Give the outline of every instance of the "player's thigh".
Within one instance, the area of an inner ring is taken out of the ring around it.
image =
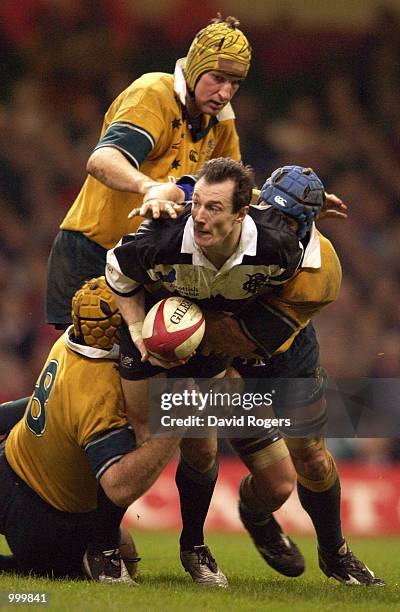
[[[148,426],[149,422],[150,391],[151,379],[135,380],[127,380],[122,378],[121,381],[125,402],[128,420],[131,426],[135,428],[135,433],[137,427],[141,427]],[[163,374],[159,374],[157,378],[165,376]]]
[[[122,321],[120,340],[119,370],[128,421],[135,430],[136,437],[139,444],[147,437],[149,426],[149,412],[151,379],[157,377],[166,377],[166,371],[162,368],[153,366],[148,362],[142,362],[140,353],[132,341],[128,330],[126,324]]]

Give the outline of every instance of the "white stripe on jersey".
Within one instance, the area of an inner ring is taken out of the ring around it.
[[[153,138],[147,131],[136,126],[128,122],[115,122],[111,123],[110,128],[113,126],[122,126],[139,133],[147,138],[151,144],[152,148],[153,149],[155,145],[155,142]]]

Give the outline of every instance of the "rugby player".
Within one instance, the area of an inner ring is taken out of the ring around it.
[[[274,405],[277,415],[291,418],[294,425],[281,432],[285,442],[276,430],[250,439],[235,439],[231,443],[251,472],[241,482],[239,512],[243,523],[266,562],[284,575],[297,576],[304,570],[304,562],[293,542],[282,531],[272,514],[289,496],[293,487],[293,473],[288,457],[289,453],[297,474],[297,489],[301,504],[311,518],[317,534],[319,566],[326,575],[346,584],[385,585],[384,581],[379,578],[351,552],[342,534],[340,512],[340,482],[334,459],[326,447],[323,431],[327,421],[325,397],[326,374],[320,366],[318,341],[311,320],[321,309],[337,298],[341,279],[340,263],[330,242],[317,231],[314,222],[324,202],[324,187],[312,170],[288,165],[275,171],[261,189],[257,206],[268,213],[277,212],[289,228],[299,239],[304,251],[300,269],[289,282],[245,307],[238,315],[232,331],[233,320],[227,317],[207,322],[204,349],[236,356],[245,350],[249,341],[253,342],[251,359],[235,359],[234,366],[244,379],[272,380],[284,399]]]
[[[118,353],[120,316],[114,304],[111,292],[101,277],[87,283],[73,298],[73,324],[53,346],[36,384],[24,417],[12,430],[0,449],[0,533],[4,533],[13,555],[0,557],[0,570],[63,577],[78,577],[84,575],[81,568],[83,562],[85,575],[100,582],[136,585],[127,571],[127,565],[134,567],[138,559],[121,559],[122,542],[130,555],[135,554],[133,543],[121,538],[119,525],[126,508],[151,486],[179,443],[179,439],[169,440],[152,439],[137,447],[134,433],[127,422],[119,375],[115,363]],[[96,507],[101,496],[111,500],[109,514],[99,516]],[[98,549],[107,540],[109,547]]]
[[[120,371],[128,415],[138,435],[145,435],[148,421],[148,378],[165,374],[165,367],[173,367],[173,376],[209,378],[224,375],[227,361],[224,357],[195,355],[187,364],[165,364],[147,354],[141,336],[141,328],[146,312],[162,293],[169,295],[183,295],[200,304],[203,309],[236,311],[259,292],[283,283],[293,275],[302,258],[302,248],[295,233],[291,232],[276,211],[266,216],[261,208],[247,206],[252,194],[253,175],[250,169],[231,159],[220,158],[208,161],[201,170],[193,194],[193,204],[176,220],[167,219],[144,221],[136,234],[126,236],[116,248],[108,252],[106,278],[116,295],[116,302],[126,323],[122,326],[120,360]],[[216,439],[211,437],[203,440],[183,439],[181,446],[181,458],[176,477],[181,503],[183,530],[180,538],[182,563],[195,581],[205,585],[226,586],[226,579],[215,563],[208,548],[204,545],[203,526],[217,477]],[[252,341],[248,341],[245,353],[251,352]],[[256,284],[248,281],[254,278],[258,279]]]
[[[128,219],[129,210],[143,202],[154,206],[156,215],[161,185],[162,199],[173,200],[178,190],[170,181],[185,174],[195,174],[204,162],[214,157],[225,156],[240,159],[239,143],[235,125],[235,116],[230,103],[248,73],[251,59],[251,48],[247,39],[239,28],[239,21],[232,17],[222,20],[220,15],[196,35],[189,49],[187,57],[177,61],[174,75],[157,72],[143,75],[122,92],[111,105],[104,118],[100,139],[87,164],[88,177],[61,225],[49,258],[46,321],[63,330],[70,322],[70,307],[72,296],[85,280],[104,274],[106,252],[117,243],[121,236],[136,229],[141,219]],[[173,214],[173,204],[166,203],[169,212]]]
[[[240,514],[258,549],[269,564],[284,575],[297,576],[304,570],[304,561],[296,546],[282,531],[272,514],[286,500],[293,488],[295,476],[289,454],[296,468],[300,501],[314,523],[318,539],[320,567],[324,573],[348,584],[383,584],[349,549],[342,535],[340,524],[340,483],[333,458],[327,450],[321,431],[326,419],[324,393],[326,376],[319,364],[319,347],[310,318],[338,297],[341,276],[340,264],[332,245],[316,229],[314,222],[318,215],[326,206],[326,195],[321,182],[312,170],[293,166],[277,170],[265,183],[256,207],[268,216],[279,217],[288,231],[297,237],[304,252],[300,268],[292,280],[268,293],[263,292],[234,316],[207,317],[206,334],[203,344],[203,353],[226,354],[234,357],[248,353],[252,360],[234,361],[238,370],[245,378],[296,378],[284,391],[288,405],[296,414],[305,407],[305,424],[297,419],[296,428],[286,433],[287,447],[277,431],[251,440],[234,440],[233,445],[252,473],[245,478],[241,487]],[[340,213],[331,215],[339,217],[345,214],[342,207]],[[261,278],[254,275],[254,281],[260,282]]]

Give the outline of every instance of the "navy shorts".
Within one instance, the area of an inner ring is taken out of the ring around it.
[[[104,275],[107,250],[101,246],[85,237],[82,233],[68,230],[60,230],[56,237],[52,247],[48,262],[47,281],[46,322],[53,325],[58,329],[65,329],[72,323],[71,314],[71,302],[76,291],[89,279]]]
[[[319,356],[319,347],[314,327],[310,322],[296,337],[288,350],[265,360],[247,360],[235,359],[233,365],[247,382],[245,389],[253,393],[266,391],[266,381],[273,381],[274,394],[273,409],[276,417],[283,418],[289,418],[298,412],[298,419],[292,429],[286,429],[282,426],[281,432],[289,436],[304,437],[311,435],[319,435],[326,422],[326,410],[324,405],[315,404],[315,410],[304,420],[300,415],[299,408],[313,405],[323,397],[327,384],[327,377],[325,371],[320,367]],[[271,440],[277,432],[273,427],[270,432]],[[270,383],[267,391],[271,390]]]
[[[247,360],[235,359],[233,365],[244,379],[257,379],[261,387],[265,379],[274,379],[274,386],[280,386],[281,403],[293,406],[310,404],[321,398],[326,388],[326,375],[319,362],[319,347],[314,327],[310,322],[305,328],[300,331],[287,351],[273,356],[269,359]]]
[[[19,478],[8,464],[4,452],[4,442],[0,450],[0,532],[4,535],[13,554],[17,570],[23,573],[33,572],[39,575],[51,575],[55,577],[82,577],[81,565],[83,556],[91,537],[91,532],[96,515],[94,511],[86,513],[75,513],[61,512],[48,504]]]

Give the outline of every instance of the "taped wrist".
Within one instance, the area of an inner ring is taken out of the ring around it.
[[[140,340],[142,339],[142,335],[143,321],[139,321],[141,322],[136,322],[129,325],[128,327],[132,340],[135,344]]]

